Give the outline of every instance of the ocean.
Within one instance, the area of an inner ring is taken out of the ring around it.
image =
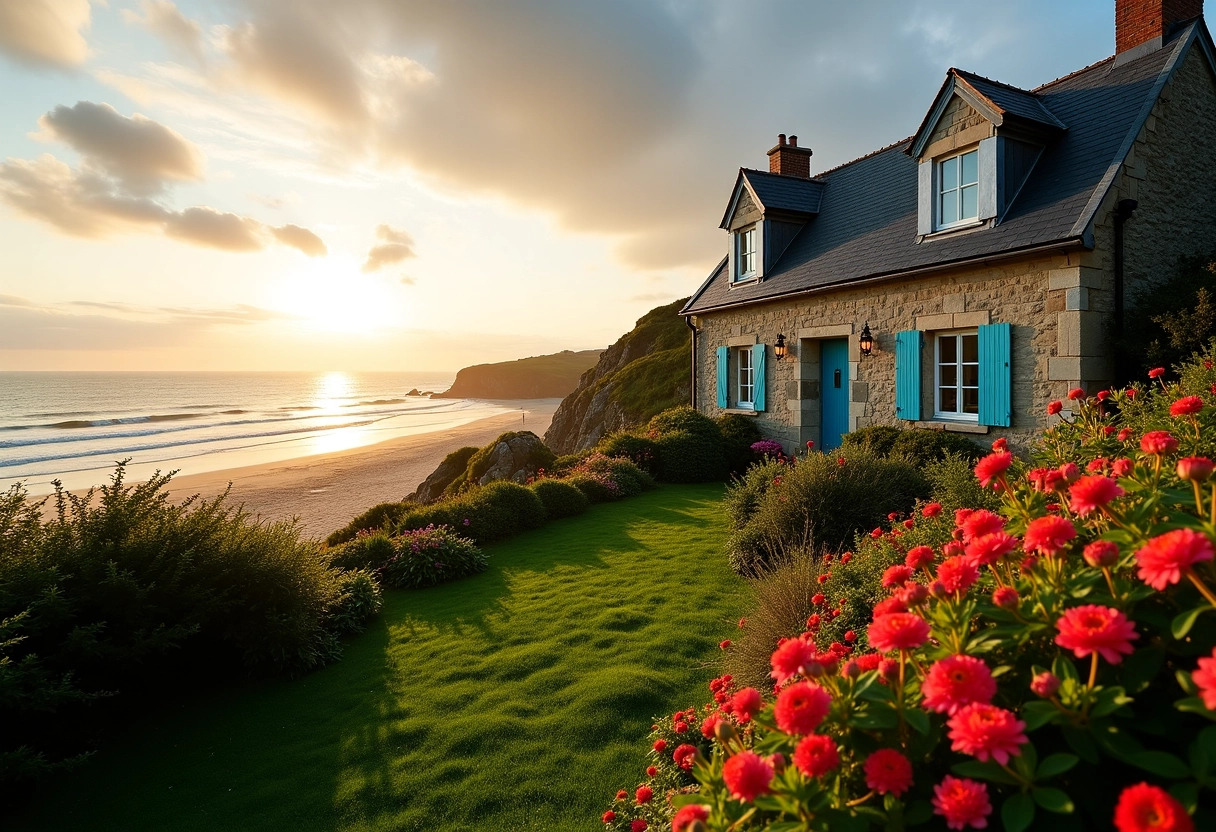
[[[403,436],[442,430],[510,410],[490,402],[409,395],[415,389],[423,393],[447,390],[455,373],[243,372],[0,372],[0,491],[21,480],[31,495],[51,493],[56,478],[70,491],[106,482],[117,460],[129,459],[127,480],[144,480],[156,470],[193,474],[350,449]]]

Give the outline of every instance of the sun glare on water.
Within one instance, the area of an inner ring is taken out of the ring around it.
[[[371,335],[408,326],[405,304],[392,281],[381,275],[362,273],[358,264],[348,257],[333,255],[304,263],[281,277],[274,290],[273,303],[276,309],[294,318],[301,327],[313,331]]]

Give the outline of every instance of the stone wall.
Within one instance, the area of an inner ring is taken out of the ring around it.
[[[778,333],[786,335],[791,354],[779,363],[769,350],[767,381],[767,411],[755,415],[763,434],[793,449],[812,439],[819,445],[819,345],[823,338],[849,338],[850,430],[874,424],[914,424],[895,419],[894,341],[897,331],[919,328],[927,333],[922,361],[922,426],[976,434],[985,443],[1002,434],[1015,446],[1025,447],[1033,435],[1047,425],[1046,403],[1065,397],[1071,381],[1049,379],[1049,364],[1056,359],[1061,334],[1049,309],[1065,306],[1068,285],[1081,279],[1080,252],[991,265],[982,269],[960,269],[913,279],[895,280],[873,286],[812,295],[793,301],[762,304],[698,316],[697,386],[700,409],[714,418],[723,412],[716,406],[716,347],[749,343],[773,344]],[[1012,425],[1008,429],[932,421],[933,332],[1001,322],[1012,323]],[[873,355],[859,355],[858,335],[866,322],[877,340]]]

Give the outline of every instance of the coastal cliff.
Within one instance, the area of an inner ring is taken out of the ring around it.
[[[556,354],[532,357],[506,362],[470,366],[459,371],[450,389],[434,394],[431,398],[529,399],[564,397],[576,388],[582,374],[595,364],[602,350],[590,350],[574,351],[566,350]]]
[[[561,402],[544,437],[545,444],[560,455],[591,448],[605,435],[644,424],[655,414],[674,406],[688,403],[690,395],[689,376],[690,348],[689,332],[678,312],[687,298],[653,309],[636,322],[635,327],[606,350],[595,367],[583,374],[576,389]]]

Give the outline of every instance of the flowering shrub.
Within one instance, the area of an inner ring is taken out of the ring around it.
[[[1072,397],[1077,412],[1044,439],[1034,468],[1015,461],[1000,441],[974,466],[977,480],[1002,495],[1001,511],[962,509],[952,513],[924,505],[917,517],[894,517],[848,559],[833,564],[825,589],[854,570],[879,573],[884,598],[823,598],[863,612],[842,638],[830,639],[822,620],[782,640],[771,655],[772,695],[747,687],[716,701],[714,743],[692,767],[700,791],[670,790],[673,822],[686,809],[685,830],[859,830],[871,828],[1032,829],[1196,830],[1216,828],[1216,495],[1210,449],[1216,441],[1216,390],[1196,391],[1189,380],[1212,372],[1210,357],[1182,370],[1180,384],[1088,397],[1079,390]],[[1124,404],[1121,417],[1107,402]]]
[[[422,529],[406,531],[393,538],[395,553],[378,568],[383,585],[394,588],[424,588],[483,571],[488,564],[486,556],[472,541],[460,536],[447,526],[428,526]]]
[[[750,450],[759,455],[769,457],[780,457],[784,455],[784,450],[780,443],[772,440],[764,439],[755,442],[750,445]]]

